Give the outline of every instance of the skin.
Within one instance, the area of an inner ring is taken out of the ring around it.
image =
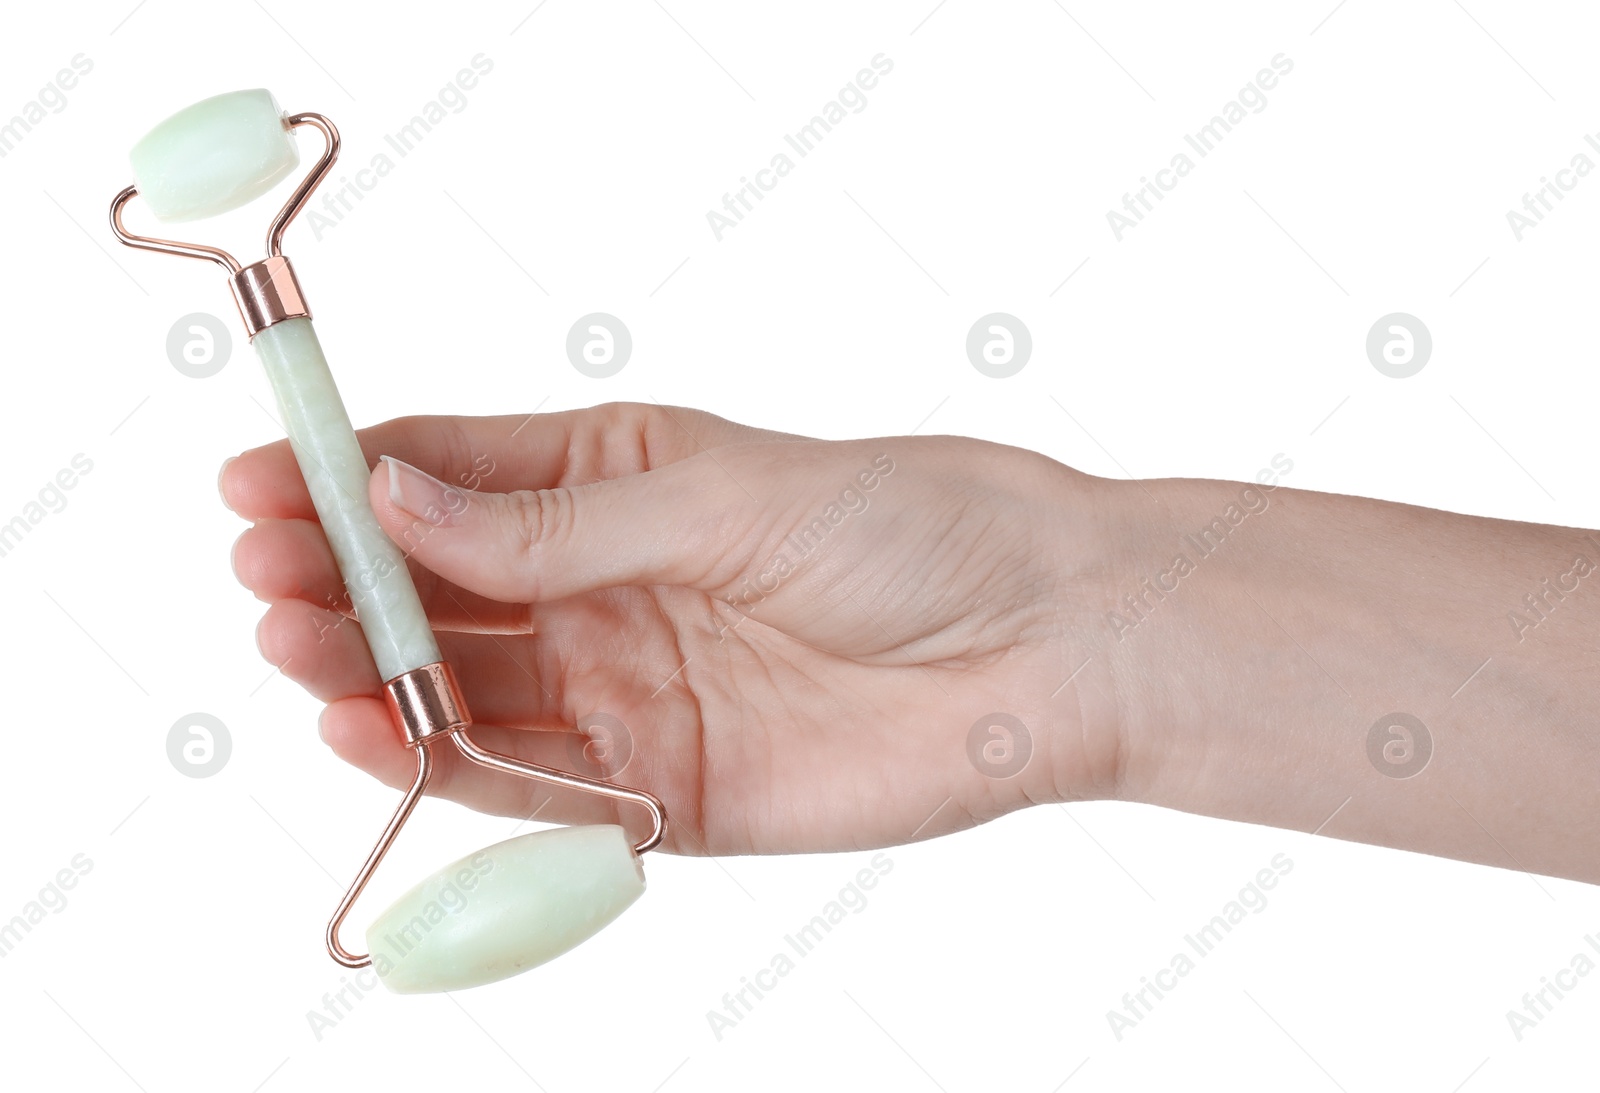
[[[1031,804],[1117,798],[1600,883],[1600,821],[1587,806],[1599,744],[1582,687],[1600,649],[1600,596],[1570,572],[1579,554],[1600,567],[1600,535],[1349,497],[1210,480],[1100,480],[1024,450],[953,436],[824,441],[758,430],[688,408],[617,404],[551,415],[398,419],[361,432],[375,513],[403,548],[445,656],[458,670],[481,746],[565,770],[593,739],[585,770],[654,792],[669,810],[668,850],[699,855],[877,848],[963,829]],[[232,459],[218,482],[227,505],[251,524],[234,548],[235,573],[268,608],[257,633],[263,655],[323,703],[322,737],[338,755],[393,787],[408,785],[415,768],[378,697],[380,682],[286,441]],[[442,747],[431,792],[487,812],[565,822],[624,822],[637,835],[646,822],[632,807],[483,770]],[[1386,729],[1396,710],[1420,718],[1433,751],[1420,772],[1401,779],[1420,742]],[[1222,516],[1224,534],[1207,554],[1186,539]],[[1027,739],[995,727],[999,713],[1022,722]],[[378,461],[387,454],[442,482]],[[809,547],[791,536],[815,525]]]

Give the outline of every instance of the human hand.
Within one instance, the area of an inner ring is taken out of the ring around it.
[[[1033,452],[952,436],[828,442],[748,428],[696,410],[615,403],[567,413],[489,418],[406,418],[358,434],[373,469],[369,497],[382,525],[412,557],[412,572],[445,656],[457,669],[482,745],[528,761],[594,773],[656,793],[671,816],[666,848],[688,853],[767,853],[869,848],[947,833],[1034,803],[1114,794],[1120,750],[1114,689],[1089,662],[1079,635],[1104,631],[1094,481]],[[253,524],[234,547],[236,574],[269,608],[257,632],[262,654],[326,705],[320,729],[334,752],[395,788],[409,784],[415,768],[378,696],[381,683],[286,441],[250,451],[226,465],[219,483],[228,506]],[[488,812],[553,821],[640,823],[608,800],[490,773],[441,748],[430,792]],[[1029,739],[1009,739],[978,722],[998,712],[1020,720]],[[969,736],[992,749],[972,757]]]

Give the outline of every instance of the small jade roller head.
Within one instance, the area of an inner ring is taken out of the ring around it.
[[[357,560],[342,574],[383,683],[383,696],[400,740],[416,759],[415,779],[328,923],[324,940],[331,958],[349,968],[372,967],[397,994],[453,990],[503,979],[560,955],[599,931],[636,900],[645,888],[639,856],[663,842],[667,821],[661,802],[648,793],[488,751],[471,738],[472,720],[453,671],[441,654],[401,552],[380,526],[367,500],[370,471],[312,326],[310,312],[282,246],[282,235],[331,168],[339,153],[340,137],[332,121],[316,113],[285,114],[268,90],[254,89],[217,95],[179,111],[151,130],[130,153],[135,183],[117,194],[110,207],[111,229],[126,246],[215,262],[229,272],[231,289],[254,348],[268,374],[300,469],[335,558]],[[499,772],[641,806],[650,815],[650,833],[632,842],[619,824],[560,827],[510,839],[446,866],[407,892],[365,930],[370,954],[351,953],[340,940],[341,926],[429,785],[435,748],[453,749],[462,760]],[[131,234],[122,223],[123,208],[137,196],[163,222],[187,222],[226,213],[263,195],[294,172],[300,161],[294,130],[304,125],[320,130],[326,146],[268,226],[266,258],[245,265],[218,247]]]
[[[130,156],[136,188],[156,218],[169,224],[208,218],[240,207],[267,193],[300,165],[299,150],[286,116],[271,93],[263,88],[223,93],[193,104],[161,122],[133,147]]]
[[[186,107],[157,125],[134,146],[129,156],[135,182],[116,196],[109,211],[113,233],[127,246],[212,261],[227,269],[246,330],[252,339],[268,326],[311,315],[289,261],[282,255],[282,236],[332,166],[340,150],[339,133],[330,120],[316,113],[286,115],[268,90],[252,89],[224,93]],[[304,125],[318,129],[325,139],[325,149],[268,227],[266,258],[246,265],[219,247],[132,234],[122,220],[124,207],[137,196],[160,222],[177,223],[200,220],[239,208],[264,195],[298,168],[301,154],[293,130]]]

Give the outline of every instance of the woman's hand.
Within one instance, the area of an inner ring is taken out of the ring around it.
[[[398,419],[359,434],[373,468],[370,499],[382,525],[404,548],[445,657],[456,667],[483,746],[542,764],[635,784],[661,797],[670,815],[667,847],[685,853],[795,852],[876,847],[946,833],[1036,802],[1112,795],[1119,784],[1120,741],[1115,689],[1091,652],[1105,642],[1104,555],[1092,480],[1035,453],[959,437],[897,437],[836,443],[761,431],[690,409],[618,404],[554,415]],[[336,753],[394,787],[408,784],[415,768],[378,696],[381,684],[286,441],[230,461],[220,481],[226,503],[251,523],[233,553],[239,579],[270,606],[257,633],[263,655],[327,705],[320,725]],[[643,823],[624,805],[483,770],[441,747],[432,791],[485,811],[559,821]]]

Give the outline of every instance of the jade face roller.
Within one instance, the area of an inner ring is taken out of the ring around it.
[[[196,103],[162,122],[136,145],[130,155],[135,183],[118,194],[109,209],[112,231],[127,246],[213,261],[225,268],[244,325],[273,387],[290,442],[380,675],[386,703],[399,734],[416,757],[416,777],[326,927],[329,954],[346,968],[373,966],[389,990],[404,993],[450,990],[492,982],[547,961],[595,934],[637,899],[645,886],[638,856],[660,844],[666,830],[662,804],[648,793],[533,764],[479,748],[469,736],[470,716],[451,666],[443,660],[399,548],[382,530],[368,501],[369,470],[317,339],[303,294],[281,246],[284,232],[328,173],[340,150],[334,123],[314,112],[285,116],[270,93],[259,89],[227,93]],[[436,746],[454,747],[467,759],[486,768],[641,805],[651,814],[652,833],[632,846],[618,824],[557,828],[512,838],[448,866],[413,888],[374,921],[365,934],[370,955],[351,954],[340,941],[340,927],[428,786]],[[123,208],[137,195],[165,223],[197,220],[243,206],[286,178],[300,162],[293,130],[306,125],[322,132],[326,149],[269,225],[266,258],[245,266],[217,247],[133,235],[122,225]]]

